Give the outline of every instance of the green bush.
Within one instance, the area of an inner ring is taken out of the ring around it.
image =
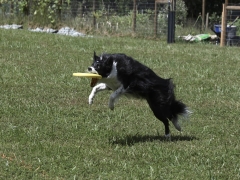
[[[187,10],[188,10],[184,1],[182,0],[177,0],[176,3],[176,24],[179,25],[183,26],[184,22],[185,23],[187,16]]]
[[[238,27],[237,28],[237,35],[240,36],[240,19],[239,19],[234,22],[234,26]]]
[[[221,24],[221,17],[219,15],[218,16],[216,12],[212,13],[209,17],[209,25],[212,26],[215,24]]]

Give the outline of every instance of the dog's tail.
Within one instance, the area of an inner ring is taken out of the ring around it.
[[[188,109],[186,105],[180,101],[176,100],[173,100],[172,104],[171,105],[171,111],[173,116],[181,115],[184,116],[188,115],[189,111],[188,113]]]
[[[181,131],[181,126],[179,125],[178,118],[179,115],[185,117],[183,118],[188,118],[188,116],[190,112],[185,104],[180,101],[176,100],[173,100],[172,104],[171,105],[172,118],[171,120],[173,124],[178,131]]]
[[[184,103],[180,101],[175,99],[174,90],[175,87],[173,83],[170,78],[168,91],[169,97],[169,102],[171,102],[170,109],[171,113],[171,117],[170,119],[177,130],[181,131],[181,128],[178,122],[178,118],[179,116],[183,116],[186,120],[191,113],[191,112],[188,108]]]
[[[173,100],[172,105],[171,103],[171,108],[172,116],[173,116],[172,120],[171,120],[173,124],[178,131],[181,131],[181,127],[178,122],[178,117],[179,115],[184,117],[185,119],[189,117],[188,116],[192,113],[191,112],[185,104],[180,101],[176,100]]]

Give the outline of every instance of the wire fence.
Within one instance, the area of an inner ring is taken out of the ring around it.
[[[19,4],[5,3],[0,5],[0,18],[1,24],[5,23],[23,23],[23,21],[27,22],[28,26],[34,26],[38,25],[45,26],[51,26],[56,27],[66,25],[74,28],[84,33],[92,33],[90,32],[105,34],[109,34],[128,35],[130,34],[138,36],[157,37],[167,38],[167,32],[168,10],[168,4],[160,4],[155,7],[155,3],[141,3],[134,5],[133,1],[130,1],[127,5],[119,6],[115,3],[106,3],[108,4],[96,3],[81,3],[76,0],[72,0],[70,4],[61,4],[61,8],[57,10],[55,9],[53,14],[47,7],[41,13],[34,10],[34,3],[29,3],[27,10],[19,11]],[[134,14],[134,7],[136,7],[136,14]],[[179,23],[183,23],[183,21]]]
[[[240,46],[240,4],[236,5],[237,4],[228,4],[229,7],[233,7],[228,9],[227,8],[226,24],[227,22],[226,37],[226,45],[228,45],[232,46],[232,45],[236,46]]]
[[[212,29],[219,38],[221,38],[221,46],[224,46],[225,44],[229,46],[240,46],[240,4],[230,4],[226,5],[224,4],[223,8],[222,17],[220,18],[218,23],[216,23]]]

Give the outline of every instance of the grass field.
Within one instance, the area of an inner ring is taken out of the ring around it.
[[[222,47],[206,44],[190,44],[178,43],[169,45],[161,41],[142,39],[111,37],[78,38],[49,34],[35,33],[24,30],[6,30],[0,29],[0,171],[0,179],[124,179],[232,179],[240,179],[240,124],[239,120],[240,110],[240,69],[239,47]],[[156,73],[165,78],[172,77],[176,87],[176,96],[189,106],[193,113],[188,121],[182,121],[183,132],[179,133],[171,125],[172,141],[165,141],[163,123],[155,118],[144,100],[140,100],[123,98],[116,104],[114,112],[108,109],[108,99],[111,92],[103,92],[98,94],[92,106],[88,106],[88,96],[91,90],[90,79],[73,77],[72,72],[84,72],[91,63],[94,49],[99,54],[103,52],[113,53],[120,52],[131,56],[153,69]]]

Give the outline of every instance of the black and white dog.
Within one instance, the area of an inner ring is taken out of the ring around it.
[[[113,111],[115,100],[122,95],[127,94],[137,97],[141,98],[146,99],[151,109],[156,117],[164,123],[165,129],[165,136],[170,138],[169,121],[171,121],[177,130],[181,132],[181,128],[178,122],[178,115],[186,116],[189,112],[185,104],[175,99],[174,90],[174,85],[170,79],[164,79],[155,74],[152,70],[139,62],[130,57],[123,54],[102,54],[99,58],[94,51],[93,63],[88,69],[89,72],[98,74],[102,76],[102,79],[99,80],[99,84],[93,87],[91,94],[89,96],[89,104],[93,104],[93,99],[97,92],[104,90],[114,90],[110,97],[109,104],[109,108]]]

